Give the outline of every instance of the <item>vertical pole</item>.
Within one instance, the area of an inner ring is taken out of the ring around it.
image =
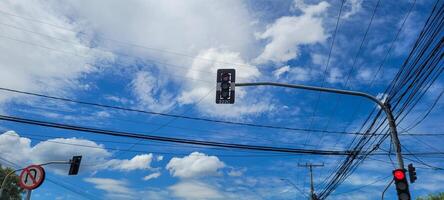
[[[399,140],[396,125],[396,123],[391,110],[390,105],[386,104],[385,105],[383,108],[383,109],[386,113],[390,129],[390,132],[392,140],[393,145],[395,150],[398,163],[398,167],[401,169],[404,169],[404,163],[402,157],[400,141]]]
[[[32,190],[27,190],[27,194],[25,200],[30,200],[31,196],[31,194]]]
[[[313,171],[313,167],[322,167],[325,165],[323,164],[317,164],[309,163],[305,163],[305,165],[298,164],[299,167],[307,167],[309,168],[310,176],[310,195],[309,200],[318,200],[318,199],[315,193],[314,188]]]
[[[313,179],[312,164],[309,165],[310,175],[310,181],[311,179],[310,184],[310,199],[313,200],[314,200],[314,190]]]

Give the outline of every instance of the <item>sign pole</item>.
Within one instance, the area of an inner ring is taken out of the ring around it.
[[[30,200],[31,196],[31,194],[32,190],[27,190],[27,194],[25,200]]]

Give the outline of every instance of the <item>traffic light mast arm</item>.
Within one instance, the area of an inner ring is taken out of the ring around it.
[[[72,162],[70,161],[49,161],[51,162],[42,163],[44,164],[39,164],[39,166],[43,166],[53,164],[69,164]]]
[[[372,101],[377,104],[382,108],[386,115],[389,124],[392,141],[396,154],[398,162],[399,169],[404,169],[404,163],[402,158],[400,141],[399,140],[396,125],[390,106],[379,100],[375,97],[369,94],[363,92],[347,90],[336,89],[332,88],[328,88],[313,86],[302,85],[296,84],[290,84],[270,82],[258,82],[254,83],[235,83],[235,87],[254,86],[274,86],[290,88],[307,90],[324,92],[340,94],[352,96],[358,96],[366,98]]]

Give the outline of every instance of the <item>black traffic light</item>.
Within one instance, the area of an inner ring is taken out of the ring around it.
[[[216,99],[216,103],[219,104],[233,104],[235,100],[235,69],[218,69],[217,72],[217,78]]]
[[[83,156],[72,156],[74,157],[70,160],[70,164],[69,175],[77,175],[79,170],[80,165],[82,157]]]
[[[413,167],[413,164],[409,164],[408,167],[408,171],[409,175],[410,183],[414,183],[417,180],[416,169],[417,168]]]
[[[398,199],[401,200],[410,200],[411,198],[409,190],[408,183],[406,177],[406,170],[404,169],[397,169],[393,171],[394,178],[396,189],[398,195]]]

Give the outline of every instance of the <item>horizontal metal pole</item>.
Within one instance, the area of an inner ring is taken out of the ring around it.
[[[71,164],[71,162],[69,161],[49,161],[51,162],[42,163],[44,164],[39,164],[39,166],[43,166],[53,164]]]
[[[331,93],[343,94],[353,96],[359,96],[367,98],[376,103],[383,108],[385,107],[384,103],[379,100],[375,97],[369,94],[362,92],[348,90],[344,90],[331,88],[327,88],[314,86],[310,86],[295,84],[290,84],[271,82],[258,82],[254,83],[235,83],[236,88],[237,87],[250,86],[275,86],[302,89],[314,91],[319,91]]]

